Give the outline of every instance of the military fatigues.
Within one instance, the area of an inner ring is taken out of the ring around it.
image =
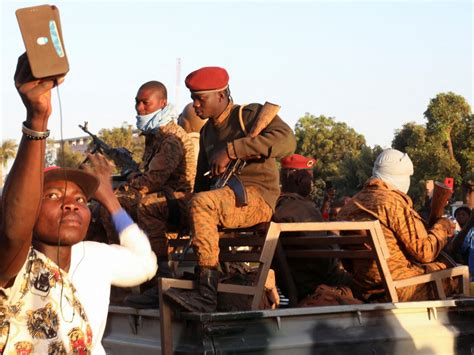
[[[413,208],[412,202],[409,196],[397,190],[392,190],[380,179],[372,178],[365,185],[362,191],[355,195],[347,205],[343,207],[338,215],[338,220],[379,220],[382,228],[390,254],[387,264],[394,280],[402,279],[423,274],[429,271],[444,269],[448,266],[439,260],[439,254],[447,242],[447,230],[442,224],[437,223],[427,231],[421,218]],[[361,292],[364,298],[375,298],[379,295],[384,294],[380,276],[375,261],[363,259],[359,260],[355,259],[348,270],[352,272],[356,292]],[[423,284],[397,290],[400,301],[410,301],[434,299],[435,295],[431,285]],[[452,292],[451,285],[445,284],[447,293]]]
[[[193,245],[198,256],[199,265],[212,268],[218,264],[218,241],[219,237],[217,229],[218,225],[229,228],[248,227],[263,222],[269,222],[279,194],[279,184],[278,171],[275,158],[291,154],[295,148],[295,138],[290,128],[277,115],[273,120],[257,137],[252,138],[246,137],[239,123],[239,106],[230,104],[217,120],[209,120],[201,131],[197,176],[196,174],[195,194],[190,204],[190,213],[191,231],[193,235]],[[216,190],[210,191],[212,181],[204,175],[210,168],[209,159],[217,152],[226,148],[231,159],[241,158],[248,161],[248,165],[244,168],[239,176],[247,192],[248,205],[243,207],[237,207],[234,192],[228,187]],[[262,106],[258,104],[252,104],[245,107],[242,111],[242,118],[247,130],[250,130]]]
[[[347,284],[350,283],[350,277],[345,271],[341,269],[340,264],[337,259],[322,258],[313,260],[305,259],[288,259],[288,265],[291,273],[298,293],[298,299],[300,300],[309,294],[313,293],[318,284],[337,285]],[[277,202],[273,220],[276,222],[322,222],[323,219],[319,210],[313,202],[296,193],[282,193]],[[309,235],[321,235],[316,232],[312,233],[308,232],[304,233],[298,232],[296,236]],[[291,238],[292,233],[286,233],[280,238]],[[283,281],[278,284],[284,285]]]
[[[153,250],[159,258],[167,256],[167,238],[166,231],[170,223],[179,226],[187,222],[187,202],[193,189],[196,171],[196,160],[192,141],[184,130],[173,121],[156,130],[154,134],[146,135],[145,148],[141,169],[144,173],[132,178],[129,182],[115,192],[122,206],[148,235]],[[113,228],[110,222],[110,218],[102,218],[108,222],[106,226],[108,235],[112,235]]]

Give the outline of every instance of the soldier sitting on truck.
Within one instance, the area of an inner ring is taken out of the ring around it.
[[[135,100],[137,127],[145,137],[145,149],[139,173],[132,173],[127,178],[127,182],[118,189],[116,193],[124,209],[128,211],[148,235],[153,250],[158,257],[159,275],[169,276],[167,236],[166,231],[170,225],[179,226],[186,220],[186,204],[184,200],[190,196],[193,189],[196,167],[193,145],[185,130],[175,123],[177,116],[172,106],[167,103],[167,89],[161,82],[151,81],[142,85],[138,90]],[[103,210],[101,216],[110,242],[114,234],[109,215]]]
[[[186,77],[185,84],[190,90],[194,108],[198,116],[208,121],[201,131],[195,193],[190,203],[190,224],[193,246],[198,258],[198,267],[196,271],[197,289],[190,291],[171,289],[164,295],[188,311],[207,312],[215,311],[217,304],[217,286],[219,279],[219,241],[218,226],[230,228],[248,227],[271,220],[274,207],[280,192],[276,159],[291,154],[295,147],[295,138],[289,126],[276,115],[272,115],[272,121],[255,137],[247,136],[246,131],[251,131],[263,105],[253,104],[242,107],[233,103],[228,86],[229,75],[225,69],[217,67],[207,67],[194,71]],[[242,169],[234,187],[238,191],[239,195],[228,185],[215,189],[211,189],[213,181],[209,176],[217,178],[225,172],[231,160],[237,161],[237,159],[247,160],[247,165]]]
[[[439,218],[430,229],[426,229],[423,221],[419,215],[413,208],[412,200],[407,194],[410,184],[410,177],[413,173],[413,165],[408,155],[394,149],[386,149],[376,159],[373,169],[373,175],[365,184],[362,190],[357,194],[343,207],[338,216],[338,220],[358,221],[378,219],[389,249],[390,257],[387,261],[393,280],[397,280],[423,274],[432,271],[444,269],[450,267],[439,258],[441,252],[454,232],[454,223],[447,218]],[[385,294],[375,260],[354,259],[348,271],[353,274],[353,292],[359,298],[368,301],[384,301]],[[434,299],[436,294],[432,288],[432,284],[424,284],[401,288],[397,290],[400,301],[413,301]],[[446,282],[444,286],[447,295],[453,292],[453,286]]]
[[[323,220],[320,210],[316,207],[315,203],[308,198],[311,192],[313,179],[313,168],[316,160],[312,158],[308,158],[298,154],[295,154],[281,159],[281,181],[282,193],[277,201],[275,212],[273,218],[274,222],[322,222]],[[333,286],[350,283],[351,279],[350,275],[343,270],[340,264],[336,259],[325,259],[305,260],[292,259],[288,260],[289,268],[296,287],[298,301],[300,301],[309,294],[313,293],[317,286],[324,283]],[[290,290],[291,280],[284,280],[283,276],[285,273],[276,264],[276,268],[277,283],[281,288],[284,294],[289,295]],[[291,238],[291,232],[287,235],[283,235],[282,238]],[[301,232],[297,235],[301,236]]]

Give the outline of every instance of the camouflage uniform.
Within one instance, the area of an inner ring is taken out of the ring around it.
[[[167,239],[166,230],[170,223],[180,225],[186,221],[187,211],[187,202],[193,189],[196,171],[196,161],[193,144],[185,131],[173,121],[156,130],[154,134],[146,134],[145,149],[141,166],[143,173],[136,176],[115,192],[122,206],[148,235],[153,251],[159,256],[167,256]],[[102,219],[110,242],[114,242],[113,238],[116,234],[106,210],[102,209]],[[169,205],[174,206],[170,214]],[[177,214],[182,216],[177,218]]]
[[[275,158],[291,154],[295,147],[295,138],[290,128],[277,115],[273,120],[257,137],[252,138],[246,137],[239,123],[239,106],[230,103],[218,119],[208,121],[201,131],[200,140],[200,148],[197,171],[195,189],[196,194],[191,201],[190,208],[191,231],[193,235],[193,245],[198,256],[199,266],[214,267],[218,264],[218,243],[219,235],[217,231],[218,225],[229,228],[248,227],[263,222],[269,222],[280,191],[279,186],[278,171]],[[203,175],[210,169],[209,159],[219,151],[226,148],[231,159],[241,158],[249,162],[239,176],[247,192],[248,206],[236,207],[236,200],[234,192],[227,186],[221,189],[209,191],[212,181]],[[251,128],[262,106],[258,104],[252,104],[245,107],[242,111],[242,118],[247,130]]]
[[[323,258],[310,260],[308,259],[289,259],[288,264],[290,271],[295,282],[299,300],[314,292],[317,286],[321,284],[336,285],[349,284],[351,280],[350,276],[341,267],[340,263],[337,259]],[[285,192],[279,197],[273,219],[276,222],[322,222],[323,220],[321,213],[314,203],[297,193],[289,193]],[[296,236],[309,235],[322,235],[317,232],[310,233],[310,232],[305,233],[297,232]],[[285,233],[279,238],[291,238],[292,233]],[[277,284],[284,285],[281,281]]]
[[[391,190],[381,179],[371,178],[365,185],[362,191],[355,195],[347,205],[343,207],[338,215],[338,220],[347,220],[354,221],[379,219],[390,254],[387,263],[393,279],[397,280],[423,274],[429,271],[445,269],[449,266],[439,259],[439,254],[447,243],[447,229],[440,223],[435,223],[432,228],[427,231],[421,218],[413,208],[412,202],[409,196],[397,190]],[[380,276],[375,261],[362,259],[358,260],[354,259],[349,270],[353,273],[355,292],[360,291],[362,297],[368,299],[372,294],[373,298],[384,294]],[[400,301],[410,301],[434,299],[435,295],[431,285],[423,284],[404,288],[397,290]],[[452,287],[446,283],[445,287],[448,295],[452,291]]]

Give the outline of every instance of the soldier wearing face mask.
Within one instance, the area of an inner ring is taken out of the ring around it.
[[[158,257],[159,275],[167,275],[169,271],[168,264],[168,241],[166,231],[170,225],[178,227],[187,221],[186,210],[186,200],[190,198],[193,189],[196,170],[196,161],[193,144],[184,129],[176,123],[177,114],[173,106],[167,102],[167,88],[159,81],[150,81],[140,87],[135,98],[136,120],[136,125],[145,137],[145,149],[139,173],[135,173],[128,176],[128,181],[115,192],[124,207],[138,223],[148,236],[153,250]],[[102,211],[102,218],[109,240],[113,239],[113,233],[106,211]]]

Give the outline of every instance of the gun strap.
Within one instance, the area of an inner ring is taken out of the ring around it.
[[[167,223],[173,226],[178,226],[180,225],[181,213],[178,203],[178,201],[173,194],[173,192],[167,189],[163,189],[165,190],[162,190],[163,194],[165,197],[167,202],[168,212],[168,216]]]
[[[242,116],[243,110],[243,108],[247,105],[245,104],[244,104],[240,106],[238,115],[239,119],[239,121],[241,128],[245,135],[246,137],[248,134],[248,133],[245,126],[243,119],[243,114]]]
[[[244,185],[238,176],[234,174],[229,180],[228,180],[226,185],[230,187],[233,191],[235,195],[236,201],[236,206],[238,207],[242,207],[248,205],[248,202],[247,193]]]

